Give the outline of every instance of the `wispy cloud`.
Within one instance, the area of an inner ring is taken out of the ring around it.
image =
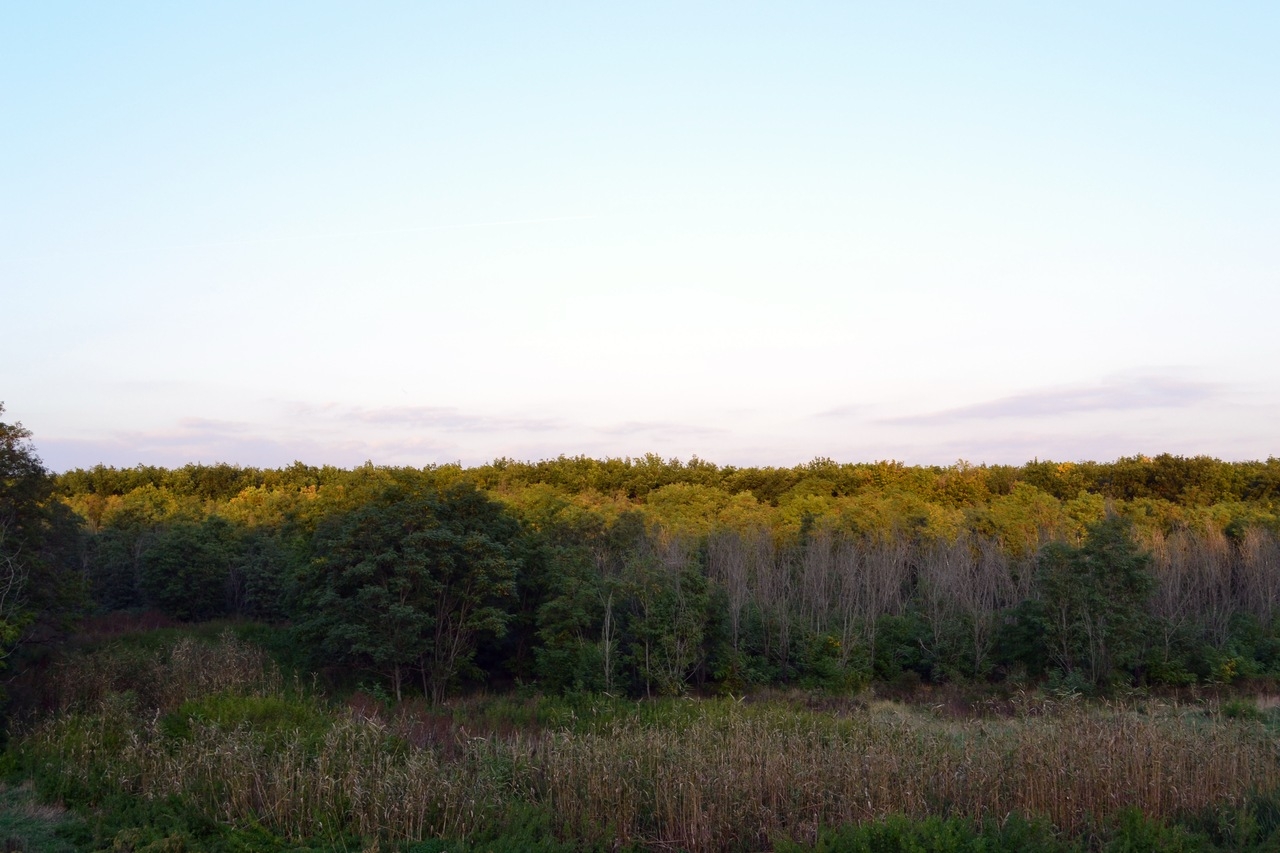
[[[653,436],[676,437],[703,437],[725,435],[730,431],[723,428],[706,427],[675,422],[647,421],[629,421],[597,428],[595,432],[610,436]]]
[[[868,411],[868,407],[860,404],[848,404],[850,405],[839,406],[817,413],[816,417],[827,419],[843,419],[860,417],[865,415]]]
[[[883,424],[931,426],[973,420],[1012,419],[1039,419],[1094,412],[1125,412],[1148,409],[1179,409],[1198,404],[1219,395],[1223,389],[1222,385],[1155,376],[1111,379],[1094,385],[1079,385],[1035,390],[981,403],[929,413],[880,420]]]
[[[455,459],[460,456],[457,443],[431,436],[344,435],[335,430],[313,430],[192,418],[176,423],[173,427],[142,431],[116,431],[94,438],[49,438],[41,442],[42,457],[53,470],[88,467],[101,463],[118,466],[149,464],[171,467],[194,462],[221,462],[260,467],[279,467],[297,460],[316,464],[357,465],[371,459],[379,464],[424,464]]]
[[[285,418],[260,422],[188,417],[154,429],[116,431],[92,438],[48,438],[40,444],[46,463],[57,471],[103,463],[127,466],[138,464],[178,466],[192,462],[226,462],[263,467],[279,467],[295,460],[349,466],[372,460],[378,464],[418,465],[454,461],[477,465],[499,456],[544,458],[566,453],[586,453],[604,456],[655,451],[678,455],[706,452],[707,438],[723,436],[730,431],[668,421],[632,421],[596,427],[553,418],[499,414],[474,414],[450,407],[411,406],[364,407],[341,404],[277,403]]]
[[[253,425],[247,422],[191,417],[180,419],[177,423],[178,431],[174,433],[168,433],[169,438],[188,434],[207,436],[214,435],[237,435],[246,433],[252,429]]]
[[[320,419],[329,423],[412,429],[428,429],[446,432],[492,432],[515,431],[541,432],[563,429],[567,425],[562,421],[552,418],[468,413],[453,407],[405,406],[377,407],[372,408],[334,404],[320,404],[292,403],[287,408],[293,415]]]

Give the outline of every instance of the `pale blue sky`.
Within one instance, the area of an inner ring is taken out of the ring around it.
[[[5,322],[0,344],[0,401],[31,430],[50,468],[224,461],[250,465],[467,462],[573,454],[697,456],[724,464],[795,464],[816,457],[929,463],[1091,459],[1164,452],[1256,459],[1280,454],[1280,50],[1280,7],[1270,3],[1198,4],[600,4],[52,3],[0,6],[0,270]]]

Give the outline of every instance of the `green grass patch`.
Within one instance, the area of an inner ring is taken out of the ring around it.
[[[41,803],[30,783],[15,786],[0,784],[0,849],[7,851],[29,851],[43,853],[61,853],[76,849],[67,836],[76,830],[81,822],[63,807]]]
[[[243,695],[232,693],[220,693],[214,695],[186,701],[178,709],[163,716],[160,721],[161,732],[174,739],[191,739],[193,725],[215,725],[223,729],[248,728],[258,737],[270,743],[282,744],[286,740],[317,744],[334,723],[328,710],[314,702],[301,697]]]

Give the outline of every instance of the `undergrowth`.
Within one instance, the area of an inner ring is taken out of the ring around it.
[[[1275,710],[1230,703],[1187,705],[1144,699],[1109,704],[1031,695],[1012,700],[1002,713],[966,717],[864,697],[832,703],[722,699],[633,702],[602,695],[472,697],[436,707],[355,693],[338,702],[283,674],[262,648],[227,628],[216,636],[167,633],[165,642],[110,638],[68,657],[49,671],[34,714],[21,725],[6,757],[12,783],[0,800],[0,844],[13,823],[14,849],[545,851],[644,849],[880,851],[1092,851],[1280,849],[1280,801],[1264,792],[1280,790],[1280,754]]]

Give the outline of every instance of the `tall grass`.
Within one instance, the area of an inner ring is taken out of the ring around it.
[[[1246,724],[1167,710],[1154,717],[1128,709],[1059,707],[1047,715],[1004,720],[942,721],[886,705],[846,721],[774,707],[754,709],[722,705],[686,731],[622,725],[600,734],[549,734],[540,762],[540,795],[571,827],[590,836],[593,827],[606,826],[620,838],[700,850],[761,846],[778,833],[811,840],[819,827],[868,821],[894,814],[955,816],[978,820],[1016,815],[1046,817],[1061,830],[1077,834],[1131,806],[1154,819],[1239,803],[1253,791],[1274,789],[1280,782],[1280,757],[1273,732],[1258,722]]]
[[[531,728],[484,723],[478,706],[460,706],[480,722],[442,721],[438,711],[408,708],[395,714],[367,701],[332,707],[283,688],[272,667],[232,637],[210,646],[178,644],[150,665],[172,681],[163,687],[112,692],[107,676],[71,678],[63,711],[33,726],[20,741],[22,756],[50,793],[76,803],[97,802],[122,794],[153,800],[173,798],[234,827],[266,827],[290,841],[352,835],[389,841],[473,837],[534,810],[548,816],[557,835],[601,848],[626,844],[701,851],[766,848],[781,838],[811,843],[824,828],[875,821],[891,815],[951,817],[1000,823],[1014,816],[1045,820],[1069,835],[1088,832],[1133,809],[1156,821],[1242,804],[1254,792],[1280,790],[1280,747],[1270,713],[1231,717],[1196,707],[1042,703],[1008,718],[952,719],[884,702],[836,714],[769,703],[755,705],[723,700],[628,706],[607,699],[542,714],[520,705],[501,711],[539,721]]]
[[[159,649],[116,641],[61,661],[43,680],[36,703],[47,712],[65,713],[89,710],[123,694],[143,708],[169,710],[188,700],[224,691],[256,695],[272,695],[282,692],[282,679],[279,671],[261,647],[239,640],[227,629],[213,642],[203,642],[190,636],[177,638],[174,642]]]

